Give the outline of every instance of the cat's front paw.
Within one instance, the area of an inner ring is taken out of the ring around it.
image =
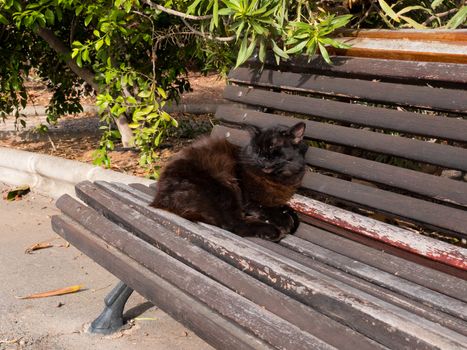
[[[268,240],[274,242],[279,242],[285,235],[282,234],[281,230],[280,230],[276,227],[274,225],[268,224],[264,224],[263,226],[258,228],[256,232],[256,236],[260,238]]]

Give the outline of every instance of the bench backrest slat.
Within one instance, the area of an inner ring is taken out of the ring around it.
[[[363,149],[375,152],[382,153],[446,167],[460,170],[467,171],[467,149],[457,148],[447,145],[431,143],[364,130],[316,122],[317,121],[306,120],[307,127],[305,136],[311,139]],[[227,122],[239,124],[254,124],[261,127],[270,127],[278,124],[291,126],[300,121],[298,118],[287,117],[280,115],[248,110],[232,106],[220,106],[217,111],[216,115],[218,119]],[[449,157],[445,156],[449,153]]]
[[[397,105],[415,107],[454,112],[467,112],[467,91],[451,89],[434,89],[430,87],[373,81],[357,79],[350,79],[309,74],[303,74],[266,69],[253,71],[248,67],[240,67],[230,72],[229,81],[239,84],[271,88],[279,87],[284,90],[304,92],[369,101],[376,103],[393,104]]]
[[[280,111],[284,111],[317,117],[329,120],[366,126],[387,130],[403,132],[408,134],[441,138],[447,140],[467,142],[467,120],[451,118],[428,116],[422,114],[385,108],[367,106],[304,96],[287,94],[265,90],[229,85],[224,89],[224,98],[239,103],[270,108]]]
[[[322,74],[330,76],[342,76],[366,79],[376,79],[384,81],[395,81],[408,82],[416,84],[421,84],[428,83],[436,85],[448,85],[451,83],[460,84],[458,83],[467,84],[467,72],[464,64],[441,63],[435,62],[424,62],[382,59],[374,59],[354,57],[332,57],[333,64],[329,65],[319,56],[315,56],[311,60],[307,57],[297,57],[291,62],[282,62],[279,68],[282,70],[300,73],[318,74]],[[266,67],[273,69],[277,69],[273,55],[268,55],[266,59]]]

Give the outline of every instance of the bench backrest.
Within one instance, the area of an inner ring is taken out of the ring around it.
[[[333,57],[334,65],[329,66],[319,58],[311,59],[299,58],[276,67],[270,58],[263,68],[254,61],[232,71],[223,97],[237,104],[218,107],[216,118],[222,122],[212,132],[218,135],[228,135],[232,142],[242,144],[248,141],[247,133],[236,130],[239,125],[250,124],[265,127],[277,124],[292,125],[302,118],[307,122],[306,137],[313,145],[307,153],[307,162],[311,169],[304,178],[303,189],[309,193],[343,204],[355,211],[364,211],[376,217],[383,212],[385,220],[395,220],[404,226],[446,234],[462,239],[467,237],[467,182],[440,176],[444,169],[455,170],[460,178],[467,172],[467,65],[463,64],[341,57]]]

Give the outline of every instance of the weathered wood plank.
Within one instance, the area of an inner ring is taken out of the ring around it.
[[[467,183],[450,179],[445,177],[436,176],[369,160],[314,147],[310,147],[307,152],[306,157],[307,164],[313,167],[329,170],[334,172],[404,190],[441,201],[467,207]],[[227,139],[231,142],[239,146],[244,146],[250,140],[250,136],[248,132],[244,130],[231,128],[220,125],[216,125],[211,134],[214,137],[224,138],[228,135]]]
[[[429,87],[361,80],[310,74],[303,74],[277,71],[266,69],[262,71],[244,67],[233,69],[229,74],[229,81],[243,85],[250,85],[269,88],[280,88],[285,90],[307,92],[369,101],[386,104],[393,104],[445,111],[459,112],[463,113],[467,112],[467,91],[459,89],[438,89]]]
[[[456,85],[467,84],[467,73],[463,64],[446,63],[438,62],[424,62],[355,57],[337,56],[332,57],[333,65],[326,63],[323,58],[319,55],[314,56],[311,60],[308,56],[299,56],[287,61],[281,63],[277,67],[274,56],[271,52],[266,56],[265,65],[271,69],[279,69],[283,71],[290,71],[298,73],[314,73],[327,75],[346,76],[350,78],[377,79],[385,81],[406,82],[417,84],[430,83],[430,85],[437,85],[455,87]],[[257,59],[253,59],[247,62],[251,65],[259,65]]]
[[[456,268],[465,272],[467,271],[467,249],[459,247],[434,239],[391,225],[329,205],[313,199],[299,195],[295,195],[290,202],[291,206],[296,210],[304,214],[321,222],[328,223],[333,226],[383,242],[405,251],[431,259]],[[462,274],[463,278],[467,279],[467,274]]]
[[[417,301],[467,321],[467,303],[463,302],[427,288],[420,285],[356,260],[352,259],[341,254],[327,249],[293,236],[288,236],[281,241],[281,245],[291,249],[299,253],[346,272],[393,291]]]
[[[455,346],[462,338],[446,329],[441,330],[438,325],[419,318],[415,323],[407,321],[413,317],[402,309],[398,315],[386,311],[386,304],[368,295],[363,295],[359,292],[339,283],[333,284],[326,283],[327,278],[294,263],[286,259],[278,260],[267,255],[259,249],[255,249],[237,237],[222,231],[212,231],[197,225],[166,212],[146,207],[147,203],[134,199],[133,208],[145,211],[144,206],[150,210],[150,217],[177,233],[237,266],[242,268],[248,273],[308,304],[322,312],[345,323],[349,322],[362,333],[386,344],[402,346],[416,340],[412,331],[416,332],[417,344],[418,348],[437,346]],[[77,186],[77,192],[81,199],[90,202],[104,212],[111,210],[107,204],[95,202],[92,197],[96,195],[97,188],[88,183],[83,183]],[[339,312],[335,314],[337,305],[339,305]]]
[[[285,349],[335,349],[309,333],[304,332],[297,327],[293,325],[229,289],[163,252],[156,247],[114,224],[97,213],[83,207],[80,203],[68,196],[59,198],[58,206],[68,214],[77,212],[77,208],[81,208],[83,215],[79,215],[81,225],[101,238],[108,244],[113,246],[131,258],[136,260],[144,266],[186,293],[193,296],[224,316],[230,319],[270,344]],[[145,219],[139,213],[126,206],[121,206],[121,210],[128,210],[133,222]],[[111,199],[105,203],[114,210],[119,203],[112,203],[116,199]],[[159,225],[144,226],[161,232],[164,228]]]
[[[415,113],[348,103],[270,91],[230,85],[224,89],[224,98],[236,102],[257,106],[261,106],[287,112],[315,116],[331,120],[388,130],[397,131],[410,134],[433,137],[462,142],[467,142],[467,120],[443,117],[436,117]]]
[[[219,106],[215,117],[222,121],[244,125],[245,124],[253,124],[262,128],[278,125],[292,126],[298,122],[305,122],[307,126],[305,132],[305,136],[312,139],[371,151],[442,166],[452,169],[467,171],[467,149],[459,148],[451,146],[426,142],[418,140],[406,138],[358,129],[306,120],[239,108],[230,106]],[[449,153],[449,157],[445,156]]]
[[[106,243],[86,229],[64,216],[52,216],[52,224],[54,231],[83,252],[122,281],[159,307],[165,312],[192,330],[203,339],[216,348],[237,350],[238,349],[272,349],[272,347],[253,336],[242,328],[221,316],[210,308],[192,297],[181,291],[143,266]]]
[[[463,29],[454,30],[432,29],[424,29],[420,30],[412,29],[400,29],[396,30],[378,29],[363,29],[359,30],[351,29],[345,29],[338,32],[343,35],[364,38],[398,39],[403,39],[425,41],[455,42],[467,42],[467,30]]]
[[[436,62],[442,62],[462,64],[467,63],[467,54],[465,48],[466,43],[453,41],[445,42],[432,40],[428,42],[421,40],[405,40],[385,38],[355,37],[342,37],[336,39],[340,42],[352,46],[346,49],[336,48],[330,47],[330,53],[333,54],[351,56],[400,60]]]
[[[467,322],[460,319],[417,302],[392,291],[381,287],[337,269],[305,256],[281,245],[277,244],[257,238],[247,238],[252,241],[268,250],[268,254],[278,254],[279,257],[284,256],[323,274],[376,297],[389,303],[434,322],[438,323],[451,329],[467,337]]]
[[[346,256],[353,260],[359,261],[404,279],[466,302],[467,302],[467,281],[452,276],[407,260],[387,253],[384,251],[375,249],[321,229],[302,223],[298,229],[294,236]]]
[[[192,267],[239,294],[305,331],[340,349],[377,349],[379,345],[348,328],[264,284],[196,246],[177,236],[148,218],[139,216],[137,220],[132,220],[134,216],[123,207],[119,216],[123,219],[127,218],[131,223],[134,234],[187,265]],[[124,240],[125,234],[120,232],[120,228],[116,231],[115,226],[94,211],[69,198],[65,197],[57,203],[64,212],[79,223],[91,228],[98,227],[96,234],[112,245],[119,243],[117,247],[131,255],[127,249],[128,243],[128,237]],[[106,197],[108,205],[118,212],[120,203],[110,197]],[[124,196],[117,196],[122,203],[127,202]],[[143,263],[141,254],[134,258]],[[149,202],[152,197],[143,196]],[[157,259],[152,254],[150,259]],[[316,322],[309,322],[312,318]],[[132,190],[126,186],[126,190]],[[162,263],[158,260],[158,264]]]
[[[445,232],[459,238],[467,238],[467,211],[449,207],[434,203],[363,185],[358,183],[347,181],[316,173],[308,172],[305,176],[302,182],[302,187],[317,193],[321,193],[344,201],[370,208],[374,208],[378,211],[389,215],[407,219],[433,228],[439,231]]]

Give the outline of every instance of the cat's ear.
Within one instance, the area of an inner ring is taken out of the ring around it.
[[[293,126],[289,129],[289,132],[293,138],[292,143],[295,144],[299,144],[303,139],[306,126],[306,124],[302,122],[300,122]]]

